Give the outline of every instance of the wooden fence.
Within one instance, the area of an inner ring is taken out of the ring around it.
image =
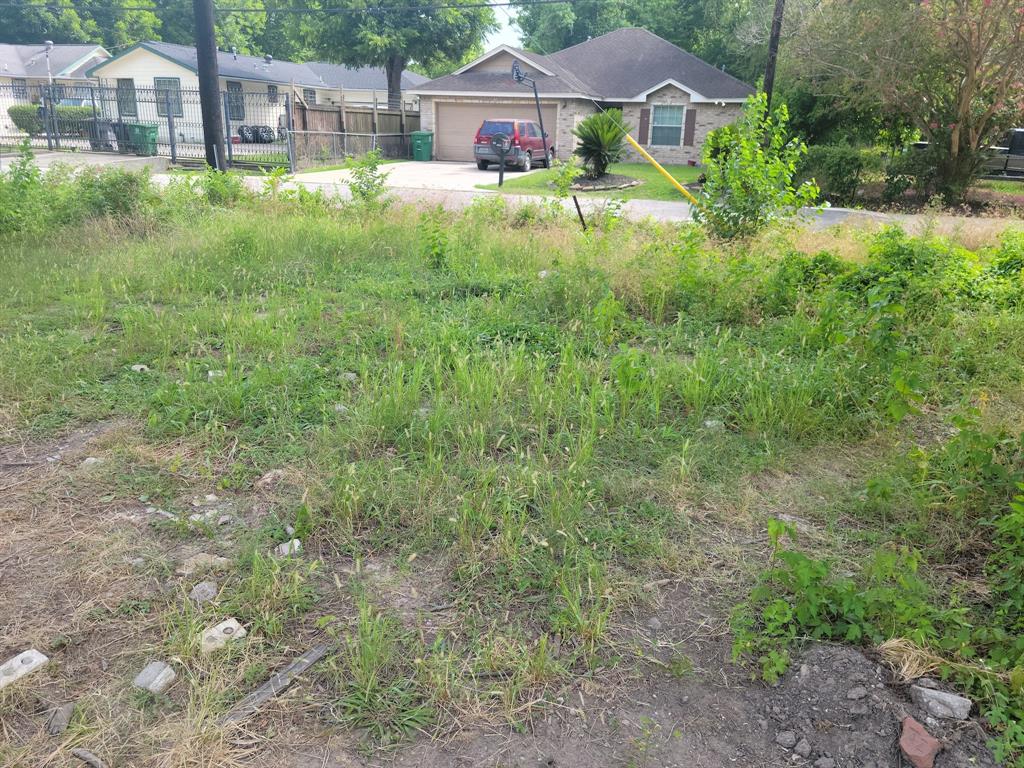
[[[385,109],[370,107],[354,107],[345,105],[329,106],[296,104],[293,119],[293,129],[301,132],[324,133],[381,134],[401,134],[406,135],[420,128],[420,113],[401,109]]]

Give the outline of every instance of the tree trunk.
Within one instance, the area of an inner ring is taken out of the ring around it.
[[[401,78],[407,62],[406,57],[396,54],[389,56],[386,65],[386,70],[388,85],[388,107],[391,109],[399,109],[401,105]]]

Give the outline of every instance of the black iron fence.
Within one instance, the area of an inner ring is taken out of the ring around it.
[[[190,89],[134,87],[129,80],[116,86],[0,85],[0,146],[13,147],[27,140],[36,149],[112,152],[169,157],[173,162],[204,161],[205,151],[199,91]],[[262,91],[229,90],[221,94],[228,166],[284,166],[293,169],[334,162],[381,147],[387,157],[409,157],[409,137],[401,134],[339,134],[313,138],[309,132],[293,132],[292,102],[288,93]]]

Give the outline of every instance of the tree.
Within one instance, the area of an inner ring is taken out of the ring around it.
[[[441,62],[458,61],[468,51],[479,45],[486,35],[495,28],[493,9],[480,6],[479,0],[448,0],[444,9],[425,10],[434,3],[429,0],[396,0],[387,4],[388,10],[374,10],[374,4],[365,0],[310,0],[310,8],[317,9],[323,3],[332,7],[350,8],[352,12],[326,14],[307,28],[310,46],[326,59],[350,66],[382,66],[387,73],[389,106],[398,107],[401,99],[401,75],[410,63],[416,63],[427,70]]]
[[[0,42],[24,43],[31,42],[39,43],[47,39],[59,44],[74,43],[96,43],[111,48],[127,45],[142,39],[151,39],[158,36],[161,21],[152,10],[126,10],[113,8],[108,0],[62,0],[55,4],[47,0],[27,0],[22,6],[0,8]],[[136,6],[149,4],[144,0],[130,4]]]
[[[960,200],[978,173],[985,150],[1002,131],[1024,118],[1024,15],[1020,0],[829,0],[821,4],[803,36],[795,41],[794,70],[814,92],[831,96],[851,106],[879,109],[890,117],[906,119],[929,142],[930,182],[927,190]]]

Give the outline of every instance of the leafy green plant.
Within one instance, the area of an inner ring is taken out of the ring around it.
[[[383,162],[383,155],[378,148],[360,158],[349,160],[348,167],[351,171],[349,186],[354,201],[365,206],[375,208],[387,207],[388,201],[386,194],[386,173],[382,170]]]
[[[443,211],[439,207],[433,211],[422,215],[420,221],[419,228],[423,236],[423,242],[424,260],[433,271],[442,271],[448,268],[449,264],[448,250],[449,252],[448,232]]]
[[[583,169],[579,165],[574,156],[565,162],[556,160],[554,164],[554,177],[553,184],[555,191],[555,197],[558,199],[565,199],[570,196],[572,187],[577,177],[583,173]]]
[[[624,152],[625,136],[632,128],[622,122],[622,113],[620,109],[612,108],[588,116],[573,129],[573,133],[579,140],[579,144],[573,153],[583,161],[588,178],[599,178],[607,173],[608,166],[620,159]]]
[[[749,97],[740,119],[731,130],[721,132],[704,151],[705,179],[698,205],[694,210],[694,218],[706,226],[711,235],[725,240],[757,234],[773,221],[797,215],[802,207],[811,205],[818,199],[819,191],[815,182],[795,182],[800,162],[807,149],[802,142],[788,135],[788,113],[785,106],[778,107],[771,116],[767,115],[767,98],[763,93]]]
[[[836,204],[846,205],[855,202],[865,171],[880,171],[882,167],[881,158],[870,150],[842,143],[809,146],[800,168],[801,177],[815,180],[823,197]]]
[[[84,131],[82,122],[93,117],[94,113],[91,107],[85,106],[55,106],[54,111],[57,127],[63,135],[82,135]],[[44,120],[40,112],[40,106],[36,104],[19,104],[8,107],[8,113],[15,126],[31,136],[36,136],[43,133],[45,129]]]

